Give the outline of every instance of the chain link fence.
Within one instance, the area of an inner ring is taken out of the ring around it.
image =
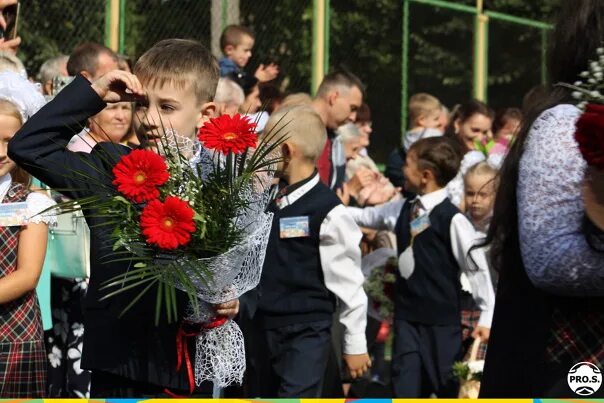
[[[409,31],[408,92],[409,96],[419,92],[427,92],[436,96],[446,105],[450,107],[471,97],[473,88],[473,65],[474,53],[472,45],[473,39],[474,15],[440,7],[435,7],[420,3],[409,3]]]
[[[274,62],[280,66],[281,73],[276,84],[284,91],[308,91],[310,80],[312,5],[311,0],[281,1],[277,2],[252,0],[220,1],[177,0],[127,0],[125,12],[125,39],[124,50],[126,54],[135,58],[159,40],[176,37],[197,39],[211,47],[216,57],[222,57],[218,44],[218,39],[223,28],[230,24],[239,23],[251,29],[255,35],[255,44],[252,57],[245,69],[252,75],[259,65]]]
[[[400,138],[401,76],[402,2],[385,0],[366,1],[362,0],[331,0],[329,60],[332,69],[340,68],[358,75],[365,85],[367,90],[365,101],[371,108],[374,134],[369,147],[369,154],[378,161],[385,161],[389,153],[398,143]]]
[[[509,22],[491,19],[489,25],[490,50],[489,54],[488,97],[489,103],[493,108],[518,107],[522,106],[524,96],[534,87],[540,84],[545,84],[547,80],[547,47],[544,43],[550,33],[538,28],[525,26]]]
[[[21,0],[20,14],[18,32],[22,40],[18,55],[24,63],[29,74],[34,77],[41,64],[49,58],[62,54],[69,54],[77,44],[87,41],[104,42],[105,28],[106,0],[98,0],[75,1],[67,0]]]
[[[452,106],[472,96],[478,78],[475,73],[475,0],[326,0],[328,5],[328,48],[329,69],[344,68],[358,75],[367,86],[368,104],[372,107],[375,135],[370,150],[378,161],[384,161],[389,151],[399,143],[401,133],[406,127],[404,112],[407,98],[413,93],[423,91],[433,93],[447,105]],[[31,77],[35,75],[44,60],[62,53],[69,54],[76,45],[85,41],[108,43],[110,35],[110,7],[119,3],[119,50],[134,60],[158,40],[175,37],[196,39],[208,45],[217,57],[222,56],[217,41],[223,28],[228,24],[239,23],[248,27],[255,33],[256,39],[252,57],[246,69],[252,75],[259,64],[275,62],[280,66],[280,75],[274,84],[287,93],[311,90],[313,43],[313,6],[322,0],[89,0],[76,2],[65,0],[22,0],[19,33],[23,40],[19,53]],[[543,4],[549,4],[549,11],[555,11],[555,0],[542,0],[528,3],[508,0],[490,0],[485,3],[488,24],[486,69],[484,75],[489,103],[494,107],[520,105],[523,96],[531,87],[544,82],[545,39],[545,24],[511,15],[532,15],[544,20],[551,19],[551,15],[542,15]],[[509,13],[498,17],[491,10]],[[407,40],[403,33],[406,26],[408,34]]]

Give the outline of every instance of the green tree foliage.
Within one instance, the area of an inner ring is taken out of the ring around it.
[[[198,40],[209,45],[211,24],[210,1],[206,0],[201,1],[197,0],[126,0],[125,49],[125,54],[137,57],[159,40],[170,38],[185,38]]]
[[[67,0],[22,0],[18,32],[23,39],[18,55],[24,63],[30,75],[35,76],[41,64],[48,59],[62,53],[69,54],[76,45],[85,41],[91,41],[104,42],[105,7],[105,0],[89,0],[76,2]]]
[[[358,75],[367,84],[367,101],[372,108],[375,131],[370,151],[382,162],[400,140],[402,17],[402,0],[331,0],[330,47],[330,68],[345,68]],[[416,3],[410,3],[410,26],[409,93],[427,91],[439,97],[446,105],[451,106],[470,97],[472,93],[474,19],[472,15]],[[277,84],[287,92],[310,91],[312,39],[312,0],[240,0],[241,23],[251,28],[257,36],[252,59],[246,68],[251,74],[260,63],[277,62],[282,72]],[[31,74],[35,74],[43,61],[59,53],[69,53],[76,44],[89,40],[104,42],[105,0],[89,0],[78,2],[63,0],[22,0],[22,17],[19,31],[24,41],[19,54]],[[519,105],[525,92],[541,81],[541,31],[491,19],[489,25],[489,103],[495,107]],[[158,40],[171,37],[194,38],[210,44],[211,0],[126,0],[125,53],[135,58]],[[551,21],[561,0],[485,0],[485,9],[541,21]],[[475,0],[450,0],[457,3],[474,6]]]
[[[332,0],[330,50],[330,63],[333,68],[342,68],[357,74],[367,87],[366,102],[371,106],[374,129],[370,151],[379,160],[384,161],[389,151],[397,145],[400,137],[401,73],[401,52],[402,12],[401,1],[383,0],[368,1],[358,0]]]
[[[253,50],[253,55],[246,70],[253,74],[254,70],[259,64],[273,62],[279,64],[281,72],[280,87],[288,92],[308,92],[310,88],[311,70],[312,28],[312,2],[308,0],[284,0],[274,1],[240,0],[241,23],[251,29],[256,34],[256,44]]]

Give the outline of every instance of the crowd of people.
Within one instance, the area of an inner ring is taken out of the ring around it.
[[[129,269],[128,263],[101,259],[112,248],[111,235],[102,225],[105,218],[87,212],[51,210],[56,202],[102,194],[113,165],[104,155],[120,156],[149,146],[149,136],[164,127],[157,122],[168,122],[171,130],[192,140],[201,126],[213,116],[242,114],[255,123],[258,137],[280,130],[286,131],[267,210],[274,215],[259,286],[238,299],[215,305],[215,312],[237,322],[244,334],[247,370],[242,385],[228,387],[220,392],[225,397],[458,397],[463,381],[454,369],[466,361],[485,360],[481,395],[489,397],[572,396],[565,377],[572,364],[585,361],[602,364],[602,292],[604,209],[601,172],[588,171],[573,140],[574,124],[581,113],[564,87],[536,88],[526,96],[523,105],[494,110],[476,98],[445,106],[437,94],[417,93],[409,98],[409,126],[381,170],[368,151],[374,138],[371,109],[363,82],[353,72],[338,70],[325,75],[315,94],[285,93],[274,82],[281,72],[276,64],[262,64],[251,72],[248,65],[256,42],[252,30],[231,24],[219,38],[223,56],[217,62],[204,45],[193,40],[169,39],[158,42],[134,63],[101,44],[84,42],[70,53],[47,60],[34,78],[15,55],[21,40],[0,41],[0,232],[0,397],[97,397],[217,396],[211,384],[191,385],[185,370],[180,368],[175,339],[182,323],[156,322],[152,292],[122,316],[134,293],[104,299],[103,282]],[[565,2],[553,45],[552,79],[575,83],[604,40],[604,5],[597,0]],[[66,169],[92,179],[85,183],[65,174]],[[376,272],[380,282],[377,292],[367,284]],[[384,297],[392,305],[388,311],[379,305]],[[285,231],[284,222],[298,231]]]

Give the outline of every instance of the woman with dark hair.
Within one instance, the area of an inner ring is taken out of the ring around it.
[[[463,156],[466,153],[476,149],[476,144],[479,143],[490,134],[492,127],[494,116],[494,112],[484,103],[474,98],[455,107],[452,113],[449,124],[445,131],[445,135],[455,140],[458,145]]]
[[[567,382],[569,371],[575,364],[587,361],[601,368],[604,363],[604,237],[603,204],[593,201],[604,197],[604,192],[594,186],[604,182],[601,174],[591,180],[574,138],[575,122],[581,114],[566,88],[554,85],[548,95],[529,112],[502,168],[500,185],[488,238],[491,245],[492,262],[500,276],[495,310],[480,397],[577,397]],[[553,83],[578,81],[581,72],[587,69],[589,61],[597,57],[596,49],[604,42],[604,2],[600,0],[565,0],[554,36],[550,72]],[[603,396],[604,388],[600,388],[593,396]]]
[[[464,188],[463,177],[469,168],[486,159],[482,151],[478,151],[479,147],[483,140],[487,138],[491,132],[494,115],[494,112],[484,103],[474,98],[455,107],[444,135],[454,140],[461,159],[460,169],[457,176],[446,186],[450,201],[461,210],[465,210],[464,201]]]

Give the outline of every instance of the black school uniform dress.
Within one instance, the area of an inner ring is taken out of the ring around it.
[[[273,392],[270,397],[320,397],[331,341],[332,316],[336,310],[336,297],[340,299],[341,305],[340,319],[346,329],[344,337],[344,349],[350,354],[360,354],[367,351],[365,336],[367,298],[362,287],[364,279],[360,267],[360,231],[346,212],[337,196],[326,186],[319,182],[319,177],[316,173],[305,180],[284,189],[269,206],[269,210],[275,213],[260,284],[257,317],[264,330],[272,372]],[[325,225],[331,225],[329,229],[321,228]]]
[[[94,210],[84,214],[91,231],[91,274],[88,290],[83,302],[84,326],[86,330],[84,336],[81,367],[92,371],[91,397],[150,397],[164,395],[166,388],[177,394],[188,395],[189,383],[186,371],[176,371],[177,361],[176,336],[179,323],[168,323],[163,316],[159,325],[155,326],[155,288],[150,289],[125,315],[120,317],[124,309],[141,290],[137,289],[100,301],[106,291],[100,290],[102,283],[130,269],[130,262],[108,262],[107,256],[112,254],[111,226],[100,227],[108,218],[95,216]],[[79,76],[26,123],[10,142],[9,157],[50,187],[63,190],[64,195],[72,199],[94,196],[107,197],[112,179],[111,170],[120,157],[130,152],[130,148],[115,143],[98,143],[89,154],[69,152],[66,147],[73,134],[79,132],[88,118],[100,112],[106,106],[83,76]],[[178,313],[185,314],[187,300],[186,294],[177,291]],[[200,393],[211,395],[212,386],[201,385]],[[191,339],[188,344],[191,357],[195,356],[195,343]],[[84,174],[77,177],[76,171]]]

